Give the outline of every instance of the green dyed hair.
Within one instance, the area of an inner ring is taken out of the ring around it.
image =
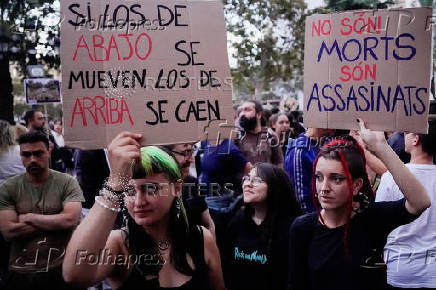
[[[172,156],[160,148],[156,146],[148,146],[140,148],[141,156],[141,164],[135,164],[133,171],[133,178],[144,178],[156,174],[163,173],[167,175],[170,181],[175,181],[181,178],[180,170],[177,163]]]
[[[174,158],[167,152],[163,149],[156,146],[148,146],[140,148],[141,156],[141,164],[134,164],[133,169],[133,173],[132,178],[134,179],[145,178],[155,174],[159,174],[162,173],[166,175],[171,182],[175,182],[181,178],[180,170],[178,165]],[[184,221],[186,225],[186,230],[188,230],[189,226],[186,210],[183,204],[182,196],[181,195],[177,197],[176,205],[178,203],[180,207],[180,212]]]

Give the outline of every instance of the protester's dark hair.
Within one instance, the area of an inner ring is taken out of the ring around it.
[[[293,138],[295,138],[302,133],[305,132],[305,128],[299,123],[303,121],[301,115],[299,111],[292,111],[287,115],[290,123],[290,126]]]
[[[302,122],[303,120],[302,121],[302,116],[300,112],[298,111],[293,111],[289,112],[289,120],[293,123]]]
[[[177,163],[173,155],[166,149],[162,147],[152,146],[148,146],[140,148],[141,154],[141,163],[135,163],[133,167],[132,174],[133,179],[145,178],[152,175],[157,174],[164,173],[171,182],[174,182],[181,178],[180,171]]]
[[[360,192],[367,197],[370,202],[374,201],[375,195],[372,189],[366,170],[366,161],[363,148],[358,143],[352,136],[347,135],[345,136],[337,137],[332,141],[324,145],[320,150],[313,164],[312,187],[313,197],[313,201],[320,214],[321,207],[317,197],[315,177],[315,173],[318,160],[322,157],[326,159],[333,160],[341,162],[345,172],[349,191],[348,201],[346,209],[347,219],[344,235],[345,241],[348,235],[349,224],[352,212],[353,192],[352,184],[355,179],[362,178],[363,182]]]
[[[177,144],[175,144],[169,144],[160,146],[161,148],[165,148],[165,151],[169,153],[171,153],[172,149],[173,151],[176,145]]]
[[[269,254],[275,241],[280,235],[278,226],[284,219],[289,219],[293,220],[302,213],[289,178],[286,172],[282,169],[270,163],[257,163],[254,167],[258,176],[264,181],[265,181],[268,187],[267,194],[267,206],[268,208],[266,217],[263,223],[265,224],[264,231],[264,236],[268,243],[267,252]],[[246,212],[250,217],[253,213],[254,209],[253,210],[248,204],[246,208]]]
[[[169,227],[171,246],[170,258],[178,271],[191,277],[194,273],[185,256],[189,253],[195,262],[194,256],[195,252],[192,247],[192,237],[191,233],[195,230],[194,225],[190,226],[187,219],[186,212],[181,202],[181,213],[178,218],[177,214],[178,210],[176,205],[178,197],[175,197],[169,212]],[[167,177],[169,182],[174,182],[180,179],[180,171],[173,155],[166,149],[162,147],[151,146],[141,148],[141,164],[135,164],[133,170],[133,179],[144,178],[155,174],[164,173]],[[128,238],[127,242],[129,249],[132,254],[141,255],[147,254],[152,256],[154,260],[147,265],[140,264],[137,266],[143,274],[157,274],[163,265],[159,259],[160,255],[156,244],[143,228],[135,222],[133,218],[128,214],[126,214],[128,234]],[[201,265],[195,265],[196,269]]]
[[[255,100],[247,100],[243,102],[246,103],[246,102],[250,103],[253,103],[255,107],[255,112],[257,113],[261,112],[262,114],[260,121],[261,121],[261,126],[266,126],[268,121],[269,120],[265,118],[265,114],[269,114],[267,113],[269,112],[270,116],[272,114],[268,111],[268,112],[264,111],[262,104],[259,101]],[[269,116],[268,117],[269,119]]]
[[[435,155],[436,153],[436,120],[429,120],[429,127],[428,134],[418,134],[420,143],[421,143],[422,149],[424,152],[430,155]]]
[[[55,123],[60,122],[62,126],[63,124],[62,119],[54,119],[53,122],[53,124],[57,124]]]
[[[269,118],[271,117],[272,113],[269,109],[264,109],[262,113],[261,122],[261,126],[266,126],[270,127],[271,124],[269,124]]]
[[[275,108],[274,106],[271,110],[271,113],[274,114],[280,113],[280,109],[279,108],[275,106]]]
[[[49,148],[49,140],[47,136],[41,131],[35,131],[33,132],[25,133],[18,138],[18,144],[33,143],[39,142],[43,142],[47,148],[48,150]]]
[[[263,107],[261,103],[259,101],[255,100],[248,100],[244,102],[249,102],[254,104],[255,105],[255,109],[256,113],[261,112],[263,112]]]
[[[23,117],[24,122],[25,120],[25,125],[28,126],[29,122],[33,120],[35,113],[39,111],[36,110],[28,110],[30,111],[26,111]]]

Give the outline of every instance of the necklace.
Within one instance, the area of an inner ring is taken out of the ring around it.
[[[161,240],[163,241],[159,241],[157,245],[158,245],[159,250],[163,251],[168,249],[170,245],[170,244],[169,240]]]

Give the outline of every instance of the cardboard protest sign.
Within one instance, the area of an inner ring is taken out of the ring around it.
[[[33,104],[57,103],[61,102],[60,88],[60,84],[58,80],[56,80],[49,78],[34,78],[30,79],[24,79],[24,91],[27,104]]]
[[[419,133],[426,133],[428,129],[427,118],[428,114],[432,58],[431,45],[431,22],[432,8],[415,8],[396,10],[369,10],[310,16],[306,20],[304,70],[304,122],[307,127],[345,129],[359,129],[356,119],[361,117],[370,129],[385,131],[407,131]]]
[[[66,0],[61,2],[62,23],[61,28],[61,57],[63,86],[62,90],[66,145],[84,149],[104,148],[119,132],[126,130],[144,134],[143,145],[180,143],[198,141],[205,133],[215,137],[220,126],[208,126],[210,122],[219,122],[225,126],[233,123],[232,96],[223,8],[220,1],[185,1],[161,0],[141,1],[137,0],[117,1],[104,1]]]

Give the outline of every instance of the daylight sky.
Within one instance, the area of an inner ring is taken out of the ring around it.
[[[322,0],[305,0],[306,3],[308,7],[308,9],[311,9],[319,7],[324,5],[324,1]]]

